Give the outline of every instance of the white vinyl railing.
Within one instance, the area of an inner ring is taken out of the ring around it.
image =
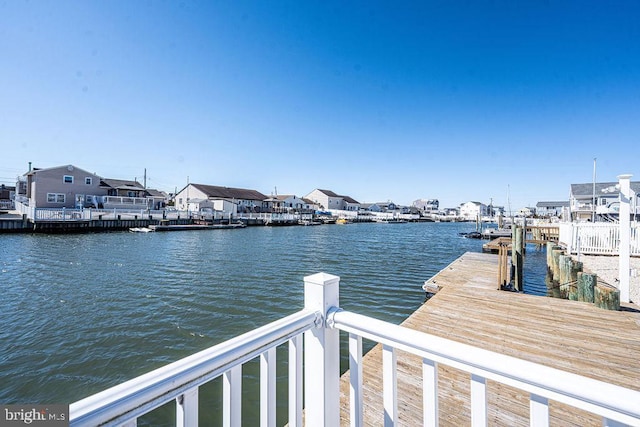
[[[316,326],[322,318],[320,313],[304,310],[227,341],[77,402],[70,405],[70,426],[88,426],[111,425],[135,426],[139,417],[168,402],[175,400],[177,407],[177,425],[194,426],[198,424],[198,390],[200,386],[219,376],[223,376],[223,418],[225,425],[240,426],[241,414],[242,364],[260,356],[260,370],[261,418],[267,421],[266,425],[274,425],[276,412],[275,399],[275,350],[278,345],[289,341],[289,370],[290,390],[301,392],[302,376],[302,333]],[[293,425],[302,425],[294,421],[302,419],[301,394],[290,396],[293,413]]]
[[[167,402],[175,400],[177,407],[177,426],[194,426],[198,425],[198,387],[216,377],[223,376],[223,425],[240,426],[242,413],[241,402],[242,364],[260,356],[260,426],[274,426],[276,398],[275,375],[275,347],[289,340],[289,426],[302,426],[303,369],[304,373],[304,417],[306,426],[340,426],[340,367],[339,330],[349,333],[350,386],[350,421],[352,426],[363,426],[362,337],[378,342],[383,346],[383,388],[384,426],[395,425],[398,420],[398,402],[396,352],[402,350],[422,357],[423,379],[423,425],[437,426],[440,409],[438,403],[438,365],[442,364],[467,372],[469,376],[472,427],[488,425],[487,380],[496,381],[529,393],[531,426],[549,426],[549,401],[560,402],[600,416],[605,426],[640,425],[640,392],[442,338],[339,309],[339,277],[321,273],[305,277],[304,310],[70,405],[70,426],[116,425],[135,426],[138,417]],[[304,336],[304,369],[303,362],[302,333]]]
[[[381,343],[383,347],[383,397],[385,425],[396,425],[398,421],[396,371],[396,350],[401,350],[422,357],[423,373],[423,417],[425,425],[437,425],[439,416],[437,380],[438,363],[467,372],[469,376],[471,395],[471,426],[487,425],[487,397],[486,380],[492,380],[524,391],[530,394],[530,420],[532,426],[549,426],[549,400],[557,401],[598,415],[603,418],[603,425],[640,425],[640,391],[632,390],[490,351],[398,326],[346,311],[337,310],[330,314],[329,323],[338,329],[349,333],[349,354],[351,378],[350,410],[352,425],[362,425],[357,420],[362,420],[362,355],[361,339],[365,338]]]
[[[559,243],[563,244],[567,249],[569,253],[575,254],[618,255],[620,242],[620,224],[616,223],[561,223],[559,226]],[[640,225],[637,223],[632,223],[630,230],[630,255],[640,256]]]

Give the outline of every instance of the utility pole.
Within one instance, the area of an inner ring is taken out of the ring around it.
[[[596,158],[594,158],[593,161],[593,177],[592,198],[592,223],[595,222],[596,206],[596,198],[595,194],[596,180]]]

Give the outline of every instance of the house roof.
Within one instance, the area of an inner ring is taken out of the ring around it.
[[[359,204],[359,202],[352,198],[348,196],[339,196],[337,197],[341,197],[348,203],[355,204]]]
[[[565,207],[569,207],[570,205],[569,201],[539,201],[541,202],[537,202],[536,207],[539,208],[548,208]]]
[[[155,189],[148,189],[150,188],[146,189],[147,194],[152,197],[160,197],[165,198],[167,197],[166,193],[160,191]]]
[[[22,176],[25,176],[32,175],[38,172],[45,171],[47,171],[59,169],[65,169],[70,172],[77,171],[75,170],[80,171],[87,174],[87,175],[98,176],[94,173],[92,173],[87,171],[83,169],[70,164],[68,165],[63,165],[46,168],[37,168],[33,167],[31,171],[27,172]]]
[[[214,198],[232,199],[253,200],[257,200],[262,201],[268,199],[268,197],[261,193],[255,190],[237,188],[233,188],[200,184],[190,184],[204,193],[209,197]]]
[[[593,197],[593,191],[594,183],[583,183],[581,184],[571,184],[571,195],[574,197]],[[618,194],[619,190],[614,187],[620,183],[616,182],[605,182],[601,183],[595,183],[595,192],[596,196],[611,195]],[[640,193],[640,181],[630,182],[631,189],[636,193]]]
[[[109,179],[103,178],[101,181],[101,186],[104,186],[117,189],[121,189],[125,190],[129,189],[138,190],[144,190],[143,185],[136,181],[126,180],[113,179]]]
[[[343,197],[330,190],[318,189],[318,190],[327,196],[332,197]]]
[[[349,196],[339,195],[336,193],[332,191],[323,189],[317,189],[317,191],[321,192],[327,196],[329,197],[342,198],[345,202],[353,204],[359,204],[359,202]]]

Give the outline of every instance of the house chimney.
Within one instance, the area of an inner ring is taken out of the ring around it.
[[[28,167],[28,172],[31,172],[32,168],[32,162],[28,162],[29,168]]]

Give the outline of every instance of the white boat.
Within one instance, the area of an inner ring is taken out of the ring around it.
[[[407,223],[408,221],[403,219],[397,218],[378,218],[374,219],[374,222],[381,223]]]
[[[129,228],[129,231],[132,232],[138,232],[145,233],[154,231],[153,229],[145,227],[132,227],[134,228]]]

